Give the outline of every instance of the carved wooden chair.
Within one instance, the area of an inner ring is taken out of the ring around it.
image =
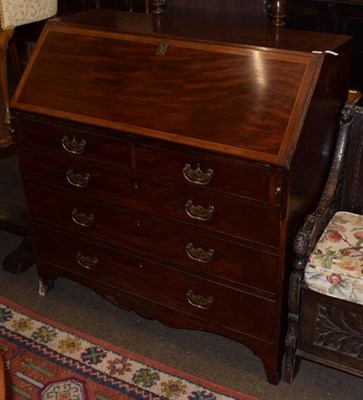
[[[332,166],[322,197],[315,211],[306,217],[305,223],[297,234],[294,246],[296,257],[290,281],[288,308],[288,325],[284,371],[284,380],[291,383],[297,371],[300,359],[306,359],[363,377],[363,198],[363,108],[351,102],[347,102],[342,113],[339,136]]]
[[[5,151],[4,148],[8,148],[13,143],[13,138],[11,134],[11,120],[9,102],[9,95],[8,72],[7,68],[8,48],[16,27],[50,18],[57,13],[57,0],[0,0],[0,82],[1,90],[3,115],[0,127],[0,151]],[[25,239],[16,251],[10,254],[4,261],[4,268],[12,272],[18,273],[30,266],[34,263],[31,243],[28,236],[29,232],[29,225],[26,214],[24,210],[11,205],[0,203],[0,228],[25,237]]]

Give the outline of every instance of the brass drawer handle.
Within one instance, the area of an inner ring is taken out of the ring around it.
[[[91,213],[91,214],[88,215],[83,213],[79,213],[77,209],[75,207],[72,212],[72,220],[78,225],[85,227],[89,227],[93,224],[95,217],[95,215]]]
[[[62,141],[62,147],[68,152],[74,154],[82,154],[84,151],[86,145],[86,141],[82,139],[79,143],[76,139],[74,135],[71,141],[67,136],[63,136]]]
[[[188,200],[186,204],[185,205],[185,210],[189,217],[199,220],[206,221],[211,219],[213,215],[215,209],[214,206],[210,205],[208,207],[204,207],[200,205],[194,206],[192,200]]]
[[[192,243],[188,243],[186,247],[186,252],[187,254],[192,260],[197,261],[203,263],[208,263],[212,261],[214,254],[214,250],[212,249],[205,250],[201,248],[195,248]]]
[[[99,258],[97,257],[90,257],[85,255],[81,252],[78,252],[76,255],[76,259],[78,264],[84,268],[89,270],[93,270],[96,268],[99,261]]]
[[[195,294],[192,289],[189,289],[186,295],[188,302],[193,306],[197,308],[206,310],[207,309],[212,305],[214,298],[211,296],[203,297],[205,296]]]
[[[72,169],[68,169],[67,173],[66,174],[67,181],[73,186],[83,188],[86,188],[89,183],[91,175],[87,173],[84,175],[82,175],[78,173],[74,173]]]
[[[208,185],[213,177],[214,173],[212,169],[208,169],[205,173],[200,169],[200,165],[198,163],[196,169],[192,169],[191,165],[186,163],[182,171],[185,178],[188,182],[199,185]]]

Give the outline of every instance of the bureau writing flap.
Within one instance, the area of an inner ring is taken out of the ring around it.
[[[322,57],[309,53],[285,51],[209,41],[194,41],[159,35],[136,34],[70,26],[55,21],[47,24],[32,60],[27,69],[13,99],[12,108],[24,110],[115,129],[119,131],[171,140],[267,162],[285,165],[297,141],[321,67]]]

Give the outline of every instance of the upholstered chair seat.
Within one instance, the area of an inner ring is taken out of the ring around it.
[[[322,294],[338,298],[363,305],[363,216],[353,213],[341,211],[336,213],[328,224],[310,256],[305,268],[304,275],[304,280],[309,289]]]
[[[1,25],[1,29],[5,30],[14,28],[21,25],[27,24],[49,18],[57,13],[57,0],[0,0],[0,6],[1,12],[0,17]]]

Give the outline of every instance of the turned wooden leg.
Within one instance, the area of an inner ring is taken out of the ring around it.
[[[150,0],[145,0],[145,13],[148,14],[150,13]]]
[[[286,0],[272,0],[271,3],[271,14],[270,12],[271,20],[271,25],[278,27],[282,27],[285,25],[286,11]]]
[[[165,13],[165,0],[151,0],[151,13],[153,14],[160,15]]]
[[[8,48],[9,42],[13,36],[14,32],[14,29],[10,29],[6,30],[0,30],[0,78],[1,92],[3,103],[3,116],[2,120],[3,124],[10,125],[10,113],[9,90],[8,81],[7,60]]]

